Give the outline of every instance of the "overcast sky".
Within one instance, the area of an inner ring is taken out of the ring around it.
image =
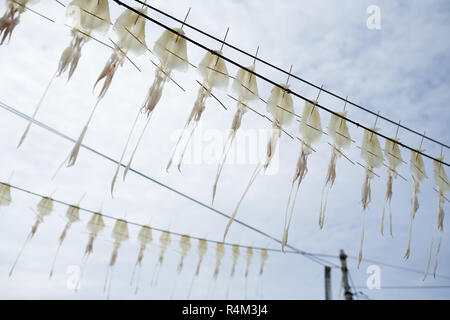
[[[251,53],[259,46],[259,56],[286,70],[293,64],[293,73],[351,100],[448,144],[449,138],[450,61],[448,35],[450,24],[450,4],[446,1],[282,1],[158,1],[150,3],[182,20],[191,6],[188,22],[221,38],[229,26],[228,42]],[[130,172],[125,183],[118,179],[114,200],[109,192],[115,164],[82,149],[75,167],[65,168],[52,180],[55,170],[71,151],[72,144],[34,125],[21,149],[15,149],[27,122],[12,114],[0,109],[0,181],[6,181],[14,170],[11,184],[75,204],[87,192],[81,206],[120,218],[209,239],[221,240],[227,219]],[[105,219],[107,227],[95,242],[93,255],[89,259],[80,290],[76,293],[66,286],[72,266],[79,266],[88,237],[86,224],[91,215],[81,212],[81,222],[73,225],[60,252],[53,278],[49,282],[48,275],[60,235],[65,225],[65,206],[56,205],[25,250],[12,277],[8,279],[8,272],[35,219],[33,211],[39,198],[12,190],[12,206],[0,208],[0,298],[104,299],[103,283],[113,245],[111,238],[113,222]],[[237,103],[227,96],[232,90],[214,91],[229,110],[225,110],[210,98],[180,174],[174,166],[168,175],[165,169],[179,132],[190,112],[197,94],[200,74],[192,67],[185,73],[175,71],[172,76],[187,92],[183,92],[171,82],[167,84],[133,164],[134,168],[209,205],[219,150],[233,119]],[[307,252],[338,255],[341,248],[353,257],[358,254],[362,217],[360,198],[365,169],[339,159],[336,182],[330,194],[324,230],[320,230],[317,223],[322,188],[330,155],[330,136],[324,136],[309,159],[308,172],[300,188],[288,243]],[[64,26],[65,10],[55,1],[41,1],[32,8],[55,20],[51,23],[30,12],[24,13],[9,44],[0,47],[0,101],[30,115],[58,64],[59,57],[70,41],[70,30]],[[192,298],[262,298],[256,289],[262,284],[264,299],[323,299],[323,267],[299,255],[270,253],[263,277],[258,279],[260,255],[256,250],[246,286],[244,278],[246,254],[242,251],[231,283],[232,250],[228,246],[217,283],[211,285],[215,262],[215,247],[210,244],[200,274],[193,287]],[[420,208],[415,220],[411,259],[403,261],[408,237],[412,180],[408,165],[402,165],[398,172],[409,180],[394,180],[392,205],[394,238],[379,233],[387,176],[386,167],[379,168],[372,184],[372,202],[367,211],[364,257],[424,271],[436,217],[438,199],[432,180],[432,161],[424,160],[429,178],[421,185]],[[115,159],[119,158],[137,110],[141,107],[154,78],[153,56],[148,53],[142,56],[129,56],[142,72],[127,61],[118,71],[106,96],[100,103],[84,142]],[[186,299],[198,257],[197,242],[193,241],[183,270],[177,278],[177,267],[180,256],[179,238],[174,236],[166,255],[157,286],[151,288],[150,283],[159,252],[159,233],[154,231],[154,243],[145,253],[139,294],[130,287],[130,277],[138,253],[137,228],[130,226],[130,240],[121,246],[112,284],[111,298],[130,299]],[[74,138],[78,136],[96,99],[91,88],[111,53],[111,49],[90,40],[84,47],[78,68],[68,84],[64,77],[55,79],[37,119]],[[270,174],[258,177],[241,206],[237,218],[279,239],[282,235],[284,212],[300,147],[300,142],[283,135]],[[244,116],[235,154],[223,169],[214,207],[231,214],[256,164],[254,153],[263,153],[271,127],[267,121],[249,110]],[[381,289],[360,289],[372,299],[450,299],[450,289],[392,290],[389,286],[450,285],[450,279],[428,277],[424,283],[422,274],[381,266]],[[234,222],[226,240],[244,245],[280,248],[278,244]],[[369,263],[363,262],[358,270],[355,259],[349,259],[350,272],[356,287],[365,287]],[[345,154],[352,160],[362,162],[359,156],[363,130],[349,124],[350,132],[355,142]],[[441,246],[438,273],[449,276],[450,257],[447,232]],[[378,5],[381,16],[381,30],[369,29],[366,24],[369,5]],[[291,78],[291,89],[311,99],[316,98],[317,90]],[[286,76],[257,62],[255,70],[279,83],[286,82]],[[367,126],[373,125],[375,118],[348,105],[349,116]],[[148,44],[151,48],[164,29],[150,22],[146,26]],[[318,101],[332,110],[342,111],[343,102],[323,93]],[[205,51],[188,43],[188,60],[197,66]],[[333,298],[342,298],[339,269],[332,269]],[[416,148],[420,143],[420,138],[400,129],[400,140]],[[245,65],[251,65],[252,59],[225,48],[223,54]],[[186,34],[213,49],[219,45],[185,27]],[[397,127],[379,119],[378,124],[383,134],[394,137]],[[258,79],[259,95],[265,99],[269,98],[271,86]],[[425,141],[423,147],[430,155],[439,156],[441,151],[438,145]],[[111,20],[115,20],[124,9],[110,0]],[[175,27],[180,25],[150,10],[149,16]],[[301,113],[305,102],[294,97],[295,112]],[[264,114],[267,107],[259,100],[251,106]],[[286,130],[298,136],[298,124],[295,120]],[[330,115],[321,110],[322,127],[326,128]],[[409,162],[410,151],[402,149],[402,157]],[[237,67],[228,64],[229,74],[236,75]],[[111,30],[108,37],[117,39]],[[97,36],[107,43],[107,37]],[[448,158],[448,149],[442,152]]]

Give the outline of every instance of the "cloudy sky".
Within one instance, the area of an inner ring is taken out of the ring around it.
[[[259,56],[286,70],[293,64],[293,73],[362,105],[448,144],[450,119],[447,103],[450,98],[449,78],[450,62],[447,34],[450,26],[450,6],[447,1],[282,1],[180,1],[151,1],[152,5],[182,19],[190,7],[189,23],[221,38],[229,26],[228,42],[251,53],[259,46]],[[12,114],[0,109],[0,181],[7,181],[14,171],[11,184],[75,204],[86,191],[82,206],[116,217],[213,240],[221,240],[227,219],[130,172],[125,183],[118,179],[114,200],[109,192],[115,164],[82,149],[75,167],[63,168],[53,180],[53,173],[71,150],[72,144],[34,125],[21,149],[15,149],[27,122]],[[113,246],[111,236],[113,221],[105,220],[107,227],[96,240],[79,292],[70,289],[71,270],[80,266],[88,235],[86,224],[90,216],[82,212],[81,222],[74,224],[60,252],[53,278],[48,280],[50,268],[65,221],[65,206],[56,205],[25,250],[12,277],[8,279],[8,273],[35,219],[34,209],[39,198],[12,190],[13,204],[0,208],[0,298],[103,299],[103,281]],[[165,171],[172,149],[196,98],[200,76],[193,67],[186,72],[173,72],[173,77],[187,92],[183,92],[171,82],[167,84],[133,164],[134,168],[209,205],[220,149],[232,121],[237,104],[226,95],[233,91],[216,91],[217,97],[228,107],[227,112],[210,98],[180,174],[174,167],[169,174]],[[342,247],[351,257],[358,254],[362,217],[360,192],[364,177],[364,169],[343,159],[339,160],[336,183],[329,197],[325,227],[320,231],[317,223],[322,188],[330,155],[330,136],[324,136],[309,159],[308,171],[299,192],[288,244],[308,252],[337,255]],[[0,47],[0,101],[30,115],[58,64],[59,57],[70,41],[70,30],[64,26],[66,10],[55,1],[41,1],[32,8],[56,21],[52,23],[30,12],[23,15],[10,43]],[[323,299],[323,266],[296,254],[270,253],[263,277],[258,278],[259,252],[255,252],[247,283],[244,279],[246,252],[241,251],[235,277],[230,281],[232,262],[231,248],[227,247],[220,274],[215,284],[211,281],[215,263],[215,247],[210,245],[191,296],[198,299],[224,298]],[[394,237],[380,235],[380,224],[387,178],[386,167],[378,169],[372,185],[372,201],[367,212],[364,254],[366,258],[423,271],[426,265],[432,233],[436,220],[437,196],[430,178],[421,185],[420,208],[415,221],[411,259],[403,261],[408,236],[412,180],[408,165],[402,165],[398,172],[409,180],[395,179],[392,204]],[[109,91],[100,104],[84,143],[115,159],[119,158],[132,122],[154,79],[154,67],[148,59],[157,60],[149,54],[130,57],[142,72],[127,61],[117,72]],[[183,271],[177,276],[177,265],[180,258],[179,238],[174,236],[165,257],[156,288],[149,286],[159,253],[159,233],[154,231],[154,243],[145,253],[138,295],[130,286],[130,277],[138,253],[137,228],[130,226],[130,239],[121,246],[112,284],[111,298],[124,299],[185,299],[187,295],[198,257],[196,240],[186,259]],[[75,139],[78,135],[96,99],[91,88],[111,53],[111,49],[90,40],[84,47],[78,68],[68,84],[63,76],[54,80],[37,119]],[[238,215],[239,219],[279,239],[282,235],[283,216],[300,147],[300,143],[283,134],[270,174],[259,176],[241,206]],[[230,160],[223,169],[214,207],[229,214],[233,211],[256,164],[255,153],[263,154],[271,124],[250,111],[245,114]],[[375,263],[363,262],[358,270],[355,259],[349,259],[349,268],[355,285],[372,299],[450,299],[450,289],[393,290],[392,286],[450,286],[448,237],[446,232],[441,248],[438,273],[449,276],[422,281],[423,275],[380,265],[381,289],[366,289],[367,268]],[[234,222],[227,238],[228,242],[279,249],[278,244]],[[345,153],[350,159],[360,162],[361,129],[349,125],[354,144]],[[381,15],[381,28],[377,30],[367,28],[367,7],[377,5]],[[291,78],[291,89],[311,99],[316,98],[317,90]],[[349,116],[367,126],[374,124],[374,117],[348,105]],[[257,62],[255,70],[277,82],[286,82],[286,76]],[[150,22],[146,26],[148,47],[152,47],[164,29]],[[320,103],[334,110],[342,110],[344,102],[322,93]],[[188,61],[198,65],[205,52],[188,43]],[[185,27],[187,35],[211,48],[219,48],[218,44]],[[404,143],[418,147],[421,138],[400,129],[399,136]],[[332,269],[333,298],[340,299],[340,270]],[[250,58],[226,48],[223,54],[245,65],[252,65]],[[378,124],[384,135],[395,136],[396,127],[379,119]],[[269,97],[271,86],[258,79],[259,93],[264,100]],[[425,141],[422,148],[437,157],[441,151],[438,145]],[[115,20],[124,9],[110,1],[111,19]],[[150,16],[173,27],[180,26],[150,10]],[[294,121],[286,130],[298,136],[298,123]],[[252,104],[253,109],[265,113],[265,105],[260,101]],[[294,98],[296,112],[300,114],[305,102]],[[321,110],[322,126],[326,127],[330,115]],[[432,177],[432,162],[425,160],[428,177]],[[229,74],[236,75],[237,67],[228,64]],[[402,149],[403,159],[409,160],[410,152]],[[99,40],[109,42],[106,36],[98,35]],[[111,30],[108,37],[118,39]],[[448,158],[448,149],[442,152]]]

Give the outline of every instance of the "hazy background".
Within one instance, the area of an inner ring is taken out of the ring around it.
[[[252,1],[165,1],[150,1],[155,6],[183,20],[188,7],[192,7],[188,22],[221,38],[230,26],[229,42],[251,53],[260,45],[259,56],[287,70],[292,63],[296,74],[380,113],[448,144],[449,138],[449,48],[450,6],[447,1]],[[75,167],[64,169],[51,181],[53,173],[70,151],[72,144],[34,125],[21,149],[15,149],[27,122],[0,109],[0,180],[5,182],[14,170],[12,184],[74,203],[87,191],[81,206],[133,221],[192,235],[221,240],[227,220],[130,172],[125,183],[118,179],[114,200],[108,192],[115,165],[82,149]],[[13,202],[10,207],[0,209],[0,297],[6,299],[18,298],[69,299],[103,299],[103,283],[112,248],[112,221],[105,220],[107,227],[97,240],[78,294],[66,287],[68,266],[80,264],[88,234],[85,227],[90,215],[81,212],[82,222],[73,225],[61,250],[52,281],[47,278],[60,234],[65,224],[65,206],[55,205],[55,212],[41,224],[35,237],[25,250],[11,279],[8,272],[34,221],[33,209],[40,199],[12,190]],[[330,194],[324,230],[320,231],[317,224],[321,191],[330,155],[329,137],[324,136],[309,160],[309,170],[301,188],[290,233],[289,243],[305,251],[337,255],[342,247],[350,256],[358,253],[362,215],[360,193],[365,169],[340,159],[335,187]],[[57,21],[53,24],[30,12],[24,13],[9,45],[0,46],[0,100],[30,115],[56,68],[61,53],[70,41],[69,29],[63,26],[65,11],[56,1],[42,1],[32,8]],[[132,167],[208,204],[217,164],[208,162],[184,165],[181,175],[174,167],[169,175],[165,170],[176,136],[174,132],[183,126],[197,94],[199,74],[191,67],[187,73],[174,72],[173,76],[186,90],[185,94],[172,83],[168,83]],[[410,181],[395,180],[392,204],[394,239],[379,232],[387,175],[385,166],[376,171],[381,177],[373,179],[371,205],[367,211],[365,257],[420,270],[425,269],[432,232],[436,219],[437,197],[431,178],[422,183],[419,211],[415,222],[411,259],[403,261],[408,235],[412,181],[408,164],[400,167],[399,172]],[[100,104],[84,143],[118,160],[137,109],[141,107],[154,76],[154,68],[147,55],[131,58],[143,71],[139,72],[127,61],[117,72],[108,94]],[[129,283],[139,246],[136,240],[138,229],[130,226],[130,240],[122,245],[114,274],[111,297],[123,299],[153,299],[186,298],[198,256],[195,241],[173,291],[180,251],[177,237],[173,237],[156,288],[150,288],[150,281],[159,252],[159,233],[154,232],[154,245],[147,250],[142,269],[140,292],[135,296]],[[77,138],[95,100],[91,87],[112,52],[93,40],[84,46],[78,69],[69,83],[63,78],[54,81],[37,119],[72,137]],[[241,207],[237,218],[281,239],[284,209],[301,144],[283,135],[280,142],[279,169],[275,174],[258,178]],[[323,267],[299,255],[271,253],[262,279],[264,299],[323,299]],[[210,245],[191,297],[196,299],[225,298],[240,299],[261,297],[257,292],[260,254],[256,251],[245,290],[245,252],[241,252],[235,277],[230,285],[229,277],[232,263],[231,248],[227,250],[213,294],[207,292],[215,265],[215,248]],[[381,266],[381,290],[362,289],[371,299],[449,299],[450,289],[391,290],[382,288],[391,286],[450,285],[450,280],[430,277],[422,283],[423,275]],[[251,174],[255,164],[231,164],[224,167],[215,203],[216,208],[231,214]],[[211,98],[202,117],[202,129],[226,133],[231,124],[236,104],[223,92],[215,91],[228,108],[226,112]],[[242,244],[278,248],[278,244],[234,223],[226,240]],[[242,128],[247,130],[264,129],[269,133],[269,124],[251,111],[244,116]],[[369,30],[366,25],[368,5],[377,4],[381,10],[381,30]],[[368,262],[357,269],[355,260],[348,260],[355,286],[366,286]],[[357,143],[345,152],[351,159],[361,161],[358,152],[363,131],[349,124],[352,137]],[[446,233],[442,243],[438,273],[446,275],[450,263]],[[348,105],[349,116],[369,127],[375,118]],[[291,78],[291,88],[312,100],[317,91]],[[278,82],[285,82],[286,76],[257,63],[256,71]],[[147,42],[150,48],[163,30],[149,21],[147,25]],[[205,54],[202,50],[188,43],[188,60],[197,65]],[[320,103],[334,110],[342,110],[343,102],[323,94]],[[421,139],[400,129],[399,136],[407,145],[418,146]],[[186,34],[212,48],[219,48],[218,44],[186,28]],[[333,269],[333,298],[341,298],[339,269]],[[225,47],[224,54],[247,66],[253,61]],[[394,136],[396,127],[379,119],[382,134]],[[425,140],[423,147],[427,153],[438,156],[440,147]],[[261,98],[268,99],[271,86],[258,79]],[[124,9],[110,0],[111,17],[113,22]],[[150,10],[148,15],[172,26],[179,26]],[[198,134],[196,140],[210,146],[207,135]],[[326,127],[330,115],[321,110],[322,126]],[[295,98],[296,113],[301,113],[304,102]],[[428,176],[432,178],[432,162],[425,159]],[[257,110],[265,112],[264,103],[260,102],[251,105]],[[287,130],[299,135],[296,121]],[[403,158],[409,162],[410,152],[402,149]],[[228,64],[230,74],[235,75],[237,68]]]

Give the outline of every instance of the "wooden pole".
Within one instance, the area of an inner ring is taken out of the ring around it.
[[[342,284],[344,288],[344,295],[346,300],[353,300],[353,295],[350,288],[348,281],[348,270],[346,261],[347,257],[347,256],[342,248],[340,251],[341,270],[342,272]]]
[[[331,267],[327,266],[325,266],[325,300],[332,300],[331,295]]]

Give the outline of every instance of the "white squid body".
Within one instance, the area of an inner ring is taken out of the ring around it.
[[[136,295],[139,289],[139,283],[140,269],[142,265],[142,262],[146,248],[153,240],[152,235],[152,229],[148,226],[142,226],[138,234],[138,240],[140,244],[140,249],[139,251],[137,260],[132,273],[130,284],[131,286],[133,283],[134,277],[137,267],[139,267],[138,277],[135,291]]]
[[[321,229],[324,227],[325,215],[329,192],[334,184],[336,176],[336,166],[337,160],[341,155],[342,149],[348,148],[351,143],[351,139],[348,127],[345,118],[348,112],[344,111],[336,114],[332,114],[330,120],[328,127],[328,133],[333,139],[333,143],[330,161],[328,168],[324,185],[322,191],[321,202],[319,216],[319,225]]]
[[[198,275],[200,271],[201,264],[207,252],[207,241],[204,239],[200,239],[198,243],[198,249],[199,257],[195,273],[195,276],[199,276]]]
[[[243,115],[245,114],[247,110],[245,104],[250,101],[258,100],[258,90],[256,78],[251,72],[241,68],[238,72],[233,82],[232,87],[233,91],[238,95],[238,103],[236,112],[233,119],[231,129],[223,149],[214,183],[212,193],[212,203],[214,203],[218,182],[225,162],[233,141],[239,128],[240,128]],[[246,68],[254,72],[255,66],[253,65]],[[230,224],[233,219],[230,219],[229,225]]]
[[[178,265],[177,270],[180,273],[183,267],[184,260],[191,248],[191,243],[189,235],[182,235],[180,239],[180,243],[181,253],[180,261]]]
[[[11,190],[10,185],[2,183],[0,183],[0,207],[4,206],[8,206],[10,205],[12,201],[11,194]]]
[[[152,52],[159,58],[160,64],[155,73],[155,77],[152,85],[150,88],[143,106],[142,110],[146,113],[148,118],[143,130],[139,137],[123,174],[123,179],[125,179],[141,141],[149,123],[154,110],[162,95],[164,84],[169,80],[172,70],[186,71],[189,65],[187,55],[187,48],[186,41],[184,38],[169,30],[165,30],[158,40],[156,41]],[[139,112],[129,134],[128,139],[117,167],[111,186],[111,192],[113,192],[114,184],[123,158],[127,150],[129,141],[133,132],[139,116]],[[172,29],[182,35],[184,35],[184,31],[180,28],[174,28]]]
[[[247,258],[246,263],[246,268],[245,275],[246,279],[248,277],[249,269],[250,266],[253,259],[253,249],[252,247],[248,247],[246,253]]]
[[[450,190],[450,184],[446,173],[443,164],[435,160],[434,159],[433,164],[434,180],[437,190],[439,197],[438,204],[437,217],[437,221],[436,228],[434,229],[431,243],[430,248],[430,252],[426,268],[424,279],[427,277],[430,265],[435,234],[436,229],[440,231],[440,238],[437,247],[435,257],[434,269],[433,273],[435,278],[438,264],[438,257],[440,250],[442,242],[444,227],[444,220],[445,214],[444,210],[445,196]],[[441,161],[444,161],[444,157],[436,158]]]
[[[7,8],[5,14],[0,19],[0,46],[8,39],[8,43],[10,40],[13,32],[15,28],[20,22],[20,17],[22,13],[26,10],[26,6],[34,4],[40,0],[7,0],[5,1]]]
[[[53,209],[53,199],[46,197],[42,197],[37,206],[37,214],[35,222],[24,243],[16,258],[15,262],[11,268],[9,274],[10,278],[12,274],[22,253],[29,241],[33,238],[37,231],[39,225],[44,222],[44,218],[52,213]]]
[[[87,225],[87,228],[89,232],[89,239],[87,245],[85,249],[85,256],[88,257],[93,251],[93,245],[96,238],[104,229],[105,225],[102,214],[100,213],[94,213],[89,221]]]
[[[374,176],[373,169],[381,167],[384,159],[383,154],[378,138],[376,134],[365,129],[361,151],[361,157],[366,161],[366,167],[365,178],[362,190],[362,204],[364,213],[363,218],[360,246],[358,260],[358,268],[362,259],[363,252],[364,234],[365,217],[366,209],[371,200],[371,189],[370,184],[371,180]],[[380,129],[374,127],[370,129],[376,132]]]
[[[413,179],[414,184],[413,189],[413,194],[411,200],[411,205],[410,224],[408,242],[407,248],[405,254],[404,259],[408,259],[410,256],[411,243],[413,226],[414,219],[417,212],[419,208],[418,194],[420,193],[420,184],[426,177],[426,171],[423,159],[421,155],[417,151],[412,151],[411,154],[410,165],[410,169]]]
[[[216,246],[216,264],[213,276],[214,279],[217,279],[219,272],[221,263],[225,254],[225,247],[223,243],[219,243],[219,241]]]
[[[274,119],[273,123],[272,136],[267,145],[267,152],[266,161],[264,165],[264,169],[267,169],[274,154],[281,134],[281,130],[283,126],[287,126],[291,123],[293,119],[294,109],[293,100],[288,90],[288,85],[282,85],[281,84],[282,88],[275,86],[272,88],[270,96],[267,102],[266,110],[272,115]]]
[[[57,72],[57,76],[62,75],[69,67],[68,81],[71,78],[78,64],[79,58],[80,60],[82,46],[90,39],[89,36],[93,32],[101,34],[107,34],[111,24],[108,0],[73,0],[67,5],[66,15],[68,18],[68,24],[72,29],[72,39],[71,43],[64,51],[61,56]]]
[[[302,113],[299,125],[299,130],[302,136],[302,148],[297,162],[296,169],[292,182],[291,190],[288,199],[285,215],[284,231],[282,241],[282,250],[284,250],[288,239],[288,233],[293,215],[296,199],[300,185],[307,172],[307,158],[312,152],[312,144],[313,144],[319,141],[322,135],[322,129],[320,116],[317,106],[306,100]],[[297,182],[297,188],[293,200],[291,204],[291,200],[295,182]],[[289,212],[289,207],[291,205],[290,213]]]
[[[166,231],[163,231],[160,238],[160,249],[159,264],[161,264],[163,263],[164,255],[171,242],[170,233]]]
[[[259,275],[261,276],[263,273],[265,264],[268,259],[268,250],[264,248],[264,249],[261,250],[261,257],[260,268]]]
[[[402,158],[400,149],[396,139],[396,141],[386,140],[384,153],[385,157],[388,161],[388,176],[386,193],[385,198],[385,202],[383,207],[383,211],[381,225],[381,234],[385,233],[384,232],[384,223],[385,211],[386,203],[388,203],[389,211],[390,231],[390,235],[393,236],[392,229],[392,219],[391,202],[393,191],[393,181],[397,176],[396,170],[402,163]]]
[[[138,14],[130,10],[127,10],[122,13],[116,21],[113,28],[115,31],[119,39],[114,51],[94,84],[94,89],[100,81],[105,79],[97,100],[81,133],[70,154],[69,159],[68,166],[71,166],[75,164],[80,148],[94,114],[100,101],[105,95],[111,84],[116,71],[121,66],[122,66],[127,53],[130,52],[140,55],[144,53],[146,49],[145,38],[145,25],[146,19],[142,17]],[[137,10],[145,14],[146,10]]]
[[[232,255],[233,261],[232,268],[231,272],[230,277],[233,277],[235,273],[235,270],[237,262],[240,256],[240,252],[239,245],[235,244],[232,247]]]
[[[200,87],[192,110],[179,137],[165,171],[168,171],[171,165],[178,146],[188,126],[194,121],[194,125],[190,133],[187,141],[180,156],[178,164],[178,170],[181,171],[181,165],[185,152],[206,107],[206,100],[211,95],[210,93],[213,88],[220,88],[225,89],[228,87],[229,81],[228,71],[224,60],[217,55],[222,55],[222,51],[214,51],[214,53],[210,52],[207,52],[199,65],[197,69],[203,78],[203,86]]]
[[[118,255],[118,251],[120,247],[122,242],[127,241],[129,238],[128,223],[124,220],[118,219],[115,224],[112,233],[112,237],[114,240],[114,246],[107,271],[104,286],[104,293],[108,289],[107,293],[107,297],[109,298],[111,290],[112,271],[115,264],[117,260]],[[109,279],[109,284],[107,283]]]
[[[72,224],[77,222],[80,220],[79,215],[80,208],[72,205],[67,208],[66,215],[67,222],[58,240],[58,245],[56,253],[53,262],[49,276],[49,278],[51,278],[53,274],[54,268],[59,251],[63,243]]]
[[[103,79],[106,79],[98,97],[100,98],[104,97],[112,81],[114,75],[118,67],[122,66],[127,53],[130,52],[138,56],[143,54],[146,52],[147,48],[145,40],[145,31],[146,19],[138,14],[128,9],[118,17],[113,26],[113,28],[118,38],[114,51],[97,80],[94,87]],[[135,9],[145,15],[148,11],[145,9],[141,9],[137,8]]]
[[[20,147],[25,139],[34,120],[54,79],[60,76],[68,70],[68,82],[76,70],[80,58],[83,45],[90,39],[90,34],[94,32],[105,34],[109,29],[111,23],[109,9],[108,0],[73,0],[67,7],[66,14],[69,19],[68,24],[71,28],[72,39],[70,44],[63,52],[60,58],[57,70],[49,82],[35,109],[27,126],[19,142],[18,147]]]

